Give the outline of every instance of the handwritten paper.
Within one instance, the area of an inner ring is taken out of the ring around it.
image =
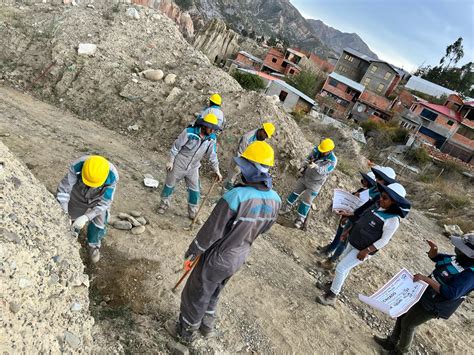
[[[341,211],[348,212],[352,212],[364,203],[356,196],[351,194],[351,193],[341,189],[334,189],[333,203],[332,207],[333,211],[337,212]]]
[[[394,277],[375,293],[369,297],[361,294],[359,294],[359,299],[363,302],[384,313],[388,314],[390,317],[395,318],[407,312],[414,304],[418,302],[426,288],[428,287],[428,284],[422,281],[413,282],[413,276],[407,269],[401,269]]]

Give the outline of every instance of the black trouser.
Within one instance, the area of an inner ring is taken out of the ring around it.
[[[399,317],[398,317],[394,328],[389,338],[390,342],[396,345],[397,350],[401,353],[405,353],[409,351],[410,346],[413,340],[415,333],[416,327],[436,317],[434,314],[424,309],[422,305],[418,302],[406,313]]]

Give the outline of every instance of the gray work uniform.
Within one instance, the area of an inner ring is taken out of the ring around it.
[[[200,260],[192,272],[182,292],[180,312],[180,321],[188,330],[198,329],[205,315],[215,317],[216,308],[220,292],[232,275],[240,269],[249,254],[252,243],[259,235],[269,230],[276,220],[281,203],[280,198],[276,192],[259,185],[263,189],[251,186],[239,186],[226,193],[219,201],[206,222],[200,230],[188,249],[186,256],[193,255],[200,255]]]
[[[169,207],[171,202],[171,196],[177,183],[184,178],[188,191],[188,212],[191,216],[197,212],[200,196],[199,169],[201,165],[201,161],[204,156],[208,158],[214,171],[219,173],[219,164],[216,151],[216,137],[214,133],[202,139],[200,135],[201,127],[189,127],[184,129],[175,141],[170,151],[170,158],[173,163],[173,169],[167,173],[164,187],[161,196],[162,203]]]
[[[257,140],[257,133],[259,129],[255,129],[246,133],[240,138],[239,143],[237,149],[234,153],[234,157],[240,157],[241,155],[246,149],[249,145]],[[240,174],[240,169],[233,159],[230,160],[228,175],[224,184],[225,190],[230,190],[235,184],[237,179]]]
[[[322,187],[328,178],[330,173],[333,172],[337,164],[337,158],[333,152],[325,156],[321,156],[316,147],[315,149],[306,160],[307,166],[302,176],[298,181],[293,191],[288,197],[286,202],[288,207],[289,208],[295,204],[298,199],[300,199],[300,203],[297,211],[298,213],[297,220],[304,221],[308,214],[314,199],[319,193]],[[315,167],[311,167],[310,163],[314,163]]]
[[[84,184],[82,180],[82,167],[89,156],[83,156],[72,163],[67,173],[61,181],[57,189],[56,198],[65,212],[74,220],[85,214],[91,222],[88,227],[87,233],[88,243],[92,246],[100,246],[101,240],[105,236],[107,219],[113,200],[119,176],[116,168],[113,164],[109,162],[110,171],[106,180],[102,186],[95,188],[90,187]]]

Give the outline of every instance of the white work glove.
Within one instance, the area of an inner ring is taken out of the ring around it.
[[[166,169],[167,171],[171,171],[173,168],[174,162],[173,160],[169,160],[166,164]]]
[[[87,222],[89,222],[89,218],[85,215],[82,215],[75,220],[71,227],[71,230],[74,235],[78,235],[82,229],[83,229]]]
[[[221,171],[216,171],[215,174],[217,178],[217,181],[220,182],[223,180],[223,177],[221,173],[219,172]]]
[[[319,166],[314,162],[312,162],[307,166],[312,169],[313,169]]]

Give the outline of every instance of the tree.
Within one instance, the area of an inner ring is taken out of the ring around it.
[[[324,76],[313,71],[308,69],[303,69],[301,72],[285,79],[288,83],[307,95],[313,99],[321,89],[323,85],[325,80]]]
[[[277,39],[273,36],[272,36],[268,39],[267,44],[267,45],[272,47],[276,46],[277,42]]]
[[[246,29],[244,27],[241,31],[242,36],[247,37],[248,37],[248,33]]]
[[[243,72],[236,70],[232,75],[243,88],[249,90],[254,90],[256,91],[265,88],[265,84],[262,78],[256,75],[255,75],[248,73]]]
[[[256,35],[255,31],[253,29],[251,33],[250,31],[249,38],[254,39],[255,39]]]
[[[474,87],[471,86],[474,81],[474,64],[470,62],[460,67],[454,67],[464,56],[464,52],[462,42],[463,40],[461,36],[452,44],[447,47],[445,55],[440,60],[439,65],[433,67],[429,66],[419,67],[414,74],[427,80],[448,88],[457,92],[464,96],[470,97],[474,96]]]

